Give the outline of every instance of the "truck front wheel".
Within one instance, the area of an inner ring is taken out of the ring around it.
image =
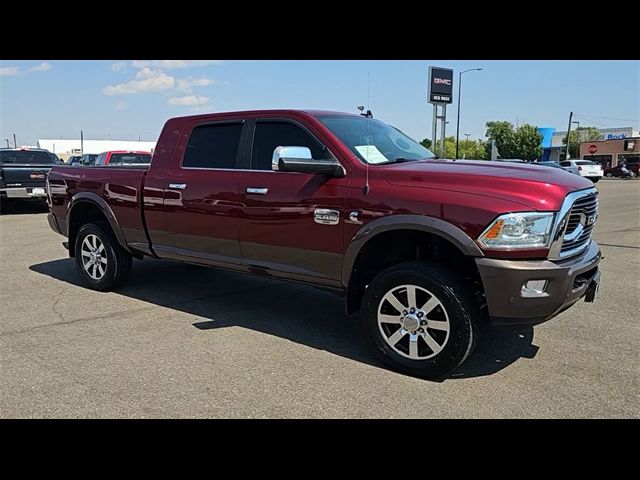
[[[101,223],[89,223],[82,226],[78,232],[75,243],[75,258],[77,269],[85,286],[94,290],[107,291],[118,287],[128,278],[132,265],[132,258],[117,242],[108,225]]]
[[[442,266],[423,262],[407,262],[387,269],[376,276],[366,290],[363,300],[363,316],[364,326],[382,360],[396,370],[418,377],[434,379],[440,378],[451,372],[470,355],[477,341],[480,311],[472,289],[465,281]]]

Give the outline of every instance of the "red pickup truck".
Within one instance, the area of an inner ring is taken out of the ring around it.
[[[398,370],[426,378],[442,377],[462,363],[474,349],[482,324],[531,325],[550,319],[579,300],[593,301],[599,281],[600,248],[591,238],[598,212],[598,192],[589,180],[556,169],[534,165],[435,159],[431,152],[394,127],[368,116],[322,111],[272,110],[198,115],[167,120],[149,167],[54,167],[48,177],[49,224],[53,230],[69,238],[65,244],[85,285],[98,291],[116,288],[129,276],[133,258],[165,258],[302,282],[343,292],[347,312],[362,319],[363,331],[382,358]]]

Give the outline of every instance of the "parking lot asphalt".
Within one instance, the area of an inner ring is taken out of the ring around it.
[[[101,293],[79,287],[74,264],[61,244],[64,239],[49,229],[44,208],[25,206],[0,218],[0,418],[156,417],[325,418],[477,418],[640,417],[640,181],[603,180],[599,183],[601,211],[594,235],[603,252],[601,288],[594,304],[581,302],[544,325],[497,333],[485,340],[462,368],[443,382],[431,382],[398,374],[380,365],[363,343],[358,324],[345,316],[341,298],[311,287],[165,261],[135,261],[131,279],[119,292]]]

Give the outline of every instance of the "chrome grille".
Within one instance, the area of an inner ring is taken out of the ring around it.
[[[596,192],[576,199],[572,206],[569,214],[561,248],[561,256],[566,256],[572,253],[577,253],[589,244],[591,238],[591,234],[595,226],[598,210],[598,198]]]

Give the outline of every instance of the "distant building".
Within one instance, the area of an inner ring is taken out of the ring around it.
[[[98,154],[106,151],[117,150],[147,151],[151,152],[155,148],[156,142],[140,141],[100,140],[89,140],[85,139],[83,142],[83,150],[81,153],[81,143],[79,139],[38,139],[38,148],[42,148],[56,154],[61,158],[66,160],[69,156],[84,153]]]
[[[567,134],[567,131],[557,131],[551,127],[542,127],[537,129],[543,137],[542,143],[543,151],[542,161],[553,161],[557,162],[564,158],[565,147],[563,141]],[[620,140],[631,138],[640,137],[640,132],[633,127],[619,127],[615,128],[603,128],[598,130],[601,135],[601,141]],[[580,158],[583,158],[582,150],[580,150]]]
[[[581,159],[590,160],[602,164],[604,168],[617,165],[623,162],[640,162],[640,135],[637,136],[600,141],[584,142],[580,142],[579,153]]]

